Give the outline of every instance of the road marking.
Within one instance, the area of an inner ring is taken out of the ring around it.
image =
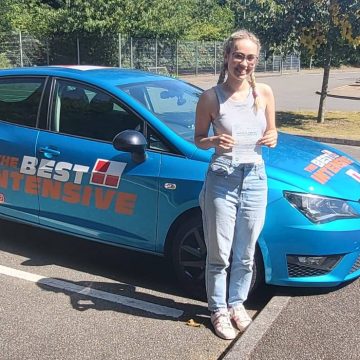
[[[183,311],[165,306],[163,306],[148,302],[128,297],[86,287],[69,282],[42,276],[7,267],[0,265],[0,274],[1,274],[21,279],[55,288],[61,289],[75,293],[83,294],[87,296],[104,300],[156,314],[174,318],[178,318],[183,315]]]

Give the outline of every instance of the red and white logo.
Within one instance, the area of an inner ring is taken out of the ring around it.
[[[126,163],[101,159],[97,159],[97,160],[91,174],[90,183],[91,184],[97,185],[114,188],[118,188],[123,171],[126,166]]]
[[[0,204],[5,203],[5,198],[3,194],[1,192],[0,194]]]

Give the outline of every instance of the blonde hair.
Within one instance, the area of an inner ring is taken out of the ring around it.
[[[251,32],[244,29],[241,29],[231,34],[229,38],[226,41],[224,45],[224,58],[220,74],[219,73],[218,85],[224,82],[227,70],[228,65],[226,62],[226,58],[230,53],[233,48],[235,40],[247,39],[250,40],[256,44],[258,49],[258,54],[260,51],[261,45],[259,40],[257,36]],[[252,89],[252,94],[254,98],[254,106],[256,112],[260,106],[258,93],[256,89],[256,81],[254,71],[252,71],[250,75],[248,80],[250,85]]]

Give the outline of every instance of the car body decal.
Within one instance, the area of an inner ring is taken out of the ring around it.
[[[313,159],[304,169],[306,171],[311,173],[311,178],[320,183],[323,184],[327,183],[330,179],[342,169],[347,166],[353,163],[352,160],[344,156],[342,156],[328,150],[321,150],[322,154]]]
[[[8,168],[0,171],[0,188],[6,189],[9,188],[13,191],[21,191],[30,195],[38,195],[42,197],[74,204],[79,204],[83,206],[93,206],[98,209],[105,210],[111,209],[117,213],[127,215],[133,215],[135,208],[137,198],[136,194],[118,191],[122,173],[126,167],[126,163],[119,162],[101,159],[97,159],[90,175],[90,180],[87,184],[84,179],[84,175],[89,173],[89,167],[84,165],[46,159],[39,159],[35,157],[25,155],[21,160],[16,157],[0,155],[0,165]],[[3,200],[0,199],[0,203],[4,203],[4,195],[0,194]]]
[[[356,170],[350,169],[346,171],[346,174],[354,179],[358,182],[360,182],[360,173],[355,171]]]

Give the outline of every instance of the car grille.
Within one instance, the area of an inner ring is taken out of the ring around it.
[[[360,255],[359,255],[352,267],[349,273],[349,274],[353,273],[358,270],[360,269]]]
[[[295,264],[288,264],[288,273],[289,277],[302,277],[317,276],[324,275],[330,272],[329,270],[312,268],[306,266],[302,266]]]

